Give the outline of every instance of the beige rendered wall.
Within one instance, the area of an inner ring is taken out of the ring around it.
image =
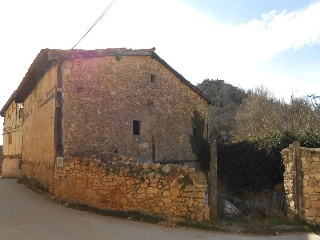
[[[5,113],[4,125],[3,144],[3,158],[4,156],[2,167],[2,177],[19,177],[21,172],[20,165],[21,152],[22,138],[22,114],[19,115],[20,107],[22,105],[19,105],[13,101],[9,106]]]
[[[54,133],[55,115],[55,101],[57,81],[57,71],[58,67],[54,65],[40,80],[36,87],[24,102],[23,140],[22,155],[23,162],[22,163],[22,174],[30,178],[36,179],[44,187],[52,191],[55,162],[55,137]]]
[[[18,104],[13,101],[8,108],[5,113],[4,126],[4,136],[3,151],[3,155],[6,156],[10,156],[21,155],[22,134],[22,117],[19,117],[19,108]],[[11,135],[11,142],[9,142],[9,135]]]
[[[122,56],[119,61],[113,56],[96,58],[70,59],[64,61],[62,69],[63,77],[63,142],[65,155],[72,154],[98,154],[103,151],[114,152],[144,160],[151,160],[155,155],[155,161],[188,160],[195,160],[189,141],[189,135],[192,131],[191,118],[194,110],[200,111],[206,119],[208,108],[208,103],[157,60],[147,56]],[[133,135],[133,120],[141,121],[141,135]],[[151,74],[155,75],[154,83],[150,80]]]
[[[2,176],[5,177],[19,178],[21,175],[21,159],[17,158],[4,158],[3,162],[2,163]]]

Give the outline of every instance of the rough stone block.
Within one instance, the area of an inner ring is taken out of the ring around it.
[[[312,159],[314,161],[319,162],[320,160],[319,156],[313,156]]]
[[[310,218],[309,219],[312,217],[316,217],[317,213],[318,212],[314,209],[306,209],[305,212],[306,219]]]
[[[158,189],[157,188],[149,187],[147,188],[146,189],[146,193],[157,194],[158,193]]]
[[[183,196],[187,197],[200,198],[204,198],[205,196],[205,192],[185,192],[187,193],[183,193]]]
[[[170,192],[168,191],[163,191],[162,194],[163,197],[169,197],[170,196]]]
[[[148,174],[148,178],[151,179],[153,179],[155,176],[155,172],[152,172]]]
[[[180,190],[177,188],[171,188],[170,191],[171,195],[174,196],[179,196],[180,194]]]
[[[319,194],[310,194],[310,201],[315,201],[319,199]]]
[[[194,202],[193,198],[188,198],[186,201],[186,205],[189,207],[191,207],[192,206]]]
[[[171,170],[170,164],[169,166],[168,164],[166,165],[162,168],[163,173],[164,172],[165,173],[169,173]]]

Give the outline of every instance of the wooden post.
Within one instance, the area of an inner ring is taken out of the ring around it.
[[[217,144],[216,140],[212,140],[210,143],[210,153],[211,157],[210,162],[210,169],[208,181],[208,195],[209,213],[210,221],[217,222],[218,218],[217,213]]]
[[[295,169],[294,176],[294,180],[293,180],[295,196],[294,195],[295,203],[295,210],[296,220],[301,220],[301,213],[302,205],[301,207],[302,191],[302,185],[303,181],[302,176],[302,168],[301,157],[300,142],[298,141],[294,141],[293,144],[294,150],[293,154],[294,152],[293,160],[294,158],[294,171]]]

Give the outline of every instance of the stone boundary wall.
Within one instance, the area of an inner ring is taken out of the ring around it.
[[[288,218],[294,220],[304,220],[311,224],[320,224],[320,149],[299,147],[300,145],[291,144],[288,148],[282,151],[283,160],[285,168],[284,179],[284,184],[286,195]]]
[[[185,165],[162,165],[149,162],[143,163],[138,163],[131,158],[114,154],[108,154],[100,158],[93,157],[69,157],[65,162],[63,167],[56,169],[55,173],[54,194],[69,200],[112,210],[135,211],[167,217],[174,217],[191,219],[199,221],[209,220],[209,209],[205,199],[207,184],[206,176],[202,173],[197,172]]]

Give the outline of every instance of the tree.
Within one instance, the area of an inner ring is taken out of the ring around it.
[[[284,101],[276,99],[267,89],[263,87],[259,87],[249,92],[248,98],[244,100],[244,103],[237,109],[236,118],[236,126],[235,135],[237,136],[237,140],[251,140],[261,138],[278,134],[289,131],[289,122],[287,119],[289,116],[289,109]]]
[[[291,102],[287,103],[283,100],[275,98],[272,93],[262,86],[249,92],[249,96],[237,110],[236,117],[236,129],[234,133],[237,137],[237,140],[253,140],[289,132],[292,134],[297,135],[320,134],[320,109],[314,108],[313,109],[311,101],[307,98],[296,98],[292,97]]]
[[[294,134],[302,135],[313,134],[320,134],[320,109],[318,108],[314,108],[312,103],[311,100],[305,97],[306,98],[293,98],[291,104],[291,132]]]

